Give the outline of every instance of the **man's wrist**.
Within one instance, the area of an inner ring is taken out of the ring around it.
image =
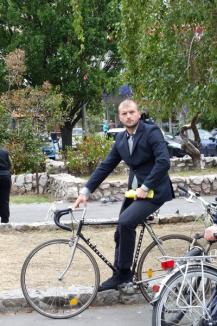
[[[83,195],[84,196],[88,199],[90,195],[90,190],[86,187],[82,187],[84,188],[81,188],[80,192],[79,190],[79,195]]]
[[[149,188],[143,184],[142,183],[141,188],[144,190],[142,191],[148,192],[149,190]]]

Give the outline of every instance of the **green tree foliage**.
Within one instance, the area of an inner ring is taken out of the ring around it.
[[[92,135],[85,137],[82,143],[78,144],[76,149],[67,148],[66,158],[66,162],[70,173],[74,173],[78,175],[88,175],[93,172],[99,163],[101,161],[104,159],[110,149],[112,144],[112,140],[105,139],[105,138],[98,135]]]
[[[23,50],[17,49],[8,54],[4,59],[5,63],[5,79],[8,85],[8,90],[2,93],[0,97],[1,106],[0,109],[0,145],[8,148],[13,164],[13,173],[19,173],[41,171],[45,168],[45,157],[42,153],[41,146],[41,142],[39,136],[42,131],[51,129],[52,131],[53,126],[61,123],[62,116],[59,108],[62,101],[61,95],[54,90],[48,82],[43,83],[42,87],[32,87],[24,85],[24,79],[23,75],[26,71],[25,60],[25,54]],[[12,123],[15,118],[17,126]]]
[[[167,0],[144,0],[136,1],[122,0],[122,17],[120,49],[126,69],[123,76],[132,86],[136,97],[143,102],[147,102],[149,106],[162,115],[169,115],[173,112],[178,112],[184,105],[188,107],[190,116],[198,111],[207,112],[213,121],[217,121],[217,49],[216,45],[217,37],[217,0],[190,0],[192,1],[182,0],[175,1]]]
[[[45,162],[46,158],[41,149],[41,141],[39,137],[33,131],[32,124],[32,120],[26,119],[21,122],[20,128],[12,129],[11,126],[11,117],[8,113],[4,108],[0,107],[0,114],[1,118],[0,129],[0,147],[6,147],[9,151],[12,162],[12,173],[15,174],[30,172],[33,173],[37,171],[41,172],[45,170]]]
[[[62,95],[58,92],[58,88],[54,89],[49,82],[45,81],[41,87],[33,87],[29,85],[25,85],[24,75],[26,71],[25,58],[25,52],[19,48],[14,50],[4,57],[5,65],[5,79],[8,84],[8,90],[4,92],[0,95],[0,101],[2,105],[11,117],[11,118],[16,117],[17,120],[26,118],[31,119],[32,123],[33,132],[49,131],[53,130],[57,126],[61,126],[64,120],[64,116],[61,111],[60,107],[62,102]]]
[[[38,0],[27,1],[9,0],[2,0],[0,7],[1,26],[0,35],[0,51],[5,54],[18,47],[25,50],[27,68],[25,77],[32,86],[41,86],[47,79],[53,86],[58,86],[64,97],[62,108],[69,115],[65,122],[63,136],[63,141],[70,145],[72,126],[82,117],[82,108],[85,103],[87,109],[96,107],[101,100],[102,90],[110,87],[119,67],[119,59],[117,53],[115,35],[115,25],[119,18],[119,9],[116,0],[54,0],[50,1]]]
[[[0,146],[4,145],[7,141],[8,142],[10,135],[11,123],[11,119],[10,115],[7,110],[6,110],[4,106],[0,105]]]
[[[40,138],[33,132],[32,128],[32,124],[31,120],[25,120],[22,124],[22,128],[18,129],[11,130],[10,136],[7,143],[5,145],[9,151],[12,162],[12,172],[15,174],[25,173],[29,172],[30,173],[41,172],[45,170],[45,162],[46,158],[42,151],[40,147]]]

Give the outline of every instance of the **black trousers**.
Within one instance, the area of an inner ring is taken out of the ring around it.
[[[136,236],[136,232],[135,230],[138,225],[145,221],[146,218],[160,207],[164,203],[158,204],[153,204],[151,201],[142,199],[140,200],[125,199],[120,212],[119,221],[114,237],[116,245],[115,250],[115,257],[114,266],[118,269],[130,269],[131,265],[132,265],[135,245]]]
[[[9,200],[11,185],[11,176],[9,175],[0,175],[0,212],[1,222],[4,223],[8,223],[9,221],[10,212],[9,209]]]

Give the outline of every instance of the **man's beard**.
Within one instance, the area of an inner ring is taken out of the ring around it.
[[[139,120],[132,125],[126,125],[128,124],[124,125],[126,128],[132,129],[135,129],[137,126],[139,122]]]

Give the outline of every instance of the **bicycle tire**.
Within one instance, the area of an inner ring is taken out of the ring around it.
[[[137,280],[142,283],[139,283],[140,290],[145,299],[149,302],[153,299],[154,293],[152,290],[153,280],[152,282],[152,277],[156,277],[162,274],[162,276],[159,280],[159,282],[155,281],[155,285],[159,283],[168,271],[162,271],[160,268],[160,262],[157,258],[164,255],[160,251],[157,243],[154,240],[144,251],[141,256],[139,260],[136,276]],[[162,242],[162,246],[164,249],[165,255],[172,256],[184,256],[189,249],[189,247],[193,240],[192,238],[181,234],[170,234],[172,235],[167,235],[157,238]],[[153,273],[154,275],[149,278],[147,275],[148,270],[154,271]],[[177,248],[175,253],[174,248]],[[179,240],[181,242],[178,244]]]
[[[74,257],[69,268],[61,280],[59,277],[64,272],[69,264],[72,253],[72,240],[57,239],[42,243],[29,253],[23,264],[21,274],[21,285],[24,296],[27,301],[32,308],[44,316],[57,319],[63,319],[72,317],[77,315],[86,309],[93,301],[97,294],[98,287],[100,282],[100,278],[99,269],[95,259],[87,249],[81,245],[77,243]]]
[[[179,271],[168,280],[161,293],[158,301],[154,305],[152,319],[152,326],[162,326],[177,325],[181,326],[202,325],[209,325],[208,320],[207,319],[212,317],[206,313],[209,312],[209,306],[211,303],[213,294],[216,290],[217,282],[217,270],[210,266],[204,266],[204,281],[206,285],[204,287],[204,295],[201,289],[201,265],[188,267],[186,287],[183,282],[183,274]],[[197,290],[193,284],[194,292],[191,292],[189,284],[197,282],[198,278],[200,281]],[[186,289],[188,289],[189,296],[191,296],[191,300],[186,298]],[[216,321],[217,320],[209,320],[214,326]],[[189,305],[189,300],[191,303],[191,308]],[[183,288],[180,291],[182,284]],[[183,290],[185,294],[183,296]],[[178,295],[180,295],[180,300],[178,296]]]

